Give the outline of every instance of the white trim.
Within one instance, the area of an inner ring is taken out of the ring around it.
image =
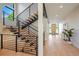
[[[38,20],[38,56],[43,56],[43,5],[44,4],[40,3],[38,5],[38,17],[39,15]]]

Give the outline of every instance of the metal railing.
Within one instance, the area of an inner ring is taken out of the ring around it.
[[[33,3],[26,8],[19,14],[17,15],[19,16],[28,9],[29,9],[29,6],[30,8],[33,4]]]
[[[7,49],[17,51],[17,34],[0,34],[0,37],[1,41],[0,39],[1,45],[1,49]]]
[[[22,36],[21,38],[17,36],[19,35],[15,34],[0,34],[0,40],[1,44],[0,47],[1,45],[0,49],[5,49],[12,50],[18,52],[23,52],[35,55],[37,56],[38,54],[38,42],[37,41],[38,37],[35,36],[23,35],[25,38],[26,39],[22,39]]]
[[[23,37],[21,38],[19,38],[18,43],[18,51],[21,52],[29,53],[35,55],[37,55],[38,46],[37,41],[37,37],[35,36],[23,35]]]
[[[26,25],[26,21],[27,21],[28,17],[30,17],[33,13],[37,13],[38,9],[37,3],[33,3],[30,5],[21,12],[17,17],[17,21],[18,33],[20,36],[20,31],[21,25]],[[33,27],[31,26],[32,24],[29,26],[27,24],[28,27],[27,27],[29,31],[29,28],[30,28],[37,31],[39,29],[35,29],[33,25]],[[35,21],[34,20],[34,22],[35,22]],[[37,22],[38,22],[38,21],[37,20]],[[38,25],[38,24],[37,23],[37,25]]]
[[[17,38],[19,39],[17,43],[18,45],[18,49],[17,47],[18,51],[22,52],[26,52],[31,54],[38,55],[38,29],[36,29],[36,27],[30,25],[32,24],[28,25],[26,23],[26,22],[28,18],[29,17],[34,13],[36,13],[38,8],[37,9],[37,4],[32,4],[30,5],[23,11],[17,16],[17,21],[18,31],[18,35],[21,36]],[[22,29],[23,24],[24,25],[26,25],[28,26],[24,29]],[[21,20],[22,20],[22,21],[21,22]],[[35,21],[34,20],[34,22],[35,22]],[[19,49],[19,47],[20,47],[20,48]]]
[[[35,27],[30,25],[25,28],[26,30],[23,31],[28,34],[30,34],[30,32],[32,32],[38,35],[38,28],[36,29],[37,28],[33,28]],[[20,35],[21,34],[23,29],[21,29],[23,25],[27,25],[25,23],[20,21],[19,19],[18,22],[18,35]],[[27,32],[28,30],[28,33]]]
[[[21,18],[22,20],[26,20],[26,22],[28,17],[30,17],[32,13],[37,12],[37,10],[36,9],[39,9],[36,7],[36,4],[32,4],[28,6],[25,10],[22,11],[20,14],[17,16],[17,26],[18,27],[16,31],[18,31],[18,34],[0,34],[0,37],[1,37],[0,42],[1,42],[0,47],[1,49],[9,49],[9,50],[13,50],[17,52],[25,52],[25,53],[29,53],[37,56],[38,55],[38,30],[34,28],[34,26],[28,26],[25,29],[21,29],[22,28],[22,25],[27,25],[25,23],[20,21]],[[35,30],[35,33],[34,33]],[[37,33],[37,34],[34,34]],[[36,7],[36,8],[35,7]]]
[[[20,13],[17,17],[17,19],[21,19],[20,18],[23,20],[27,20],[29,16],[30,17],[33,13],[37,13],[38,9],[37,3],[33,3],[31,4]]]
[[[48,18],[46,9],[45,4],[44,2],[43,5],[43,16],[47,18]]]

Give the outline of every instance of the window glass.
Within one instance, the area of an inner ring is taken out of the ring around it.
[[[2,7],[4,8],[2,8],[3,14],[3,20],[5,24],[9,23],[13,21],[14,21],[14,12],[13,7],[14,9],[13,4],[8,4]]]

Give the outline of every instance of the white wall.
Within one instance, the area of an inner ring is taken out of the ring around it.
[[[48,19],[44,17],[43,18],[43,30],[45,33],[45,40],[47,40],[49,36],[49,30]]]
[[[67,16],[64,22],[64,23],[68,23],[68,28],[74,28],[75,30],[74,29],[74,34],[72,38],[71,38],[74,46],[78,47],[79,49],[79,7],[77,7],[69,16],[68,14],[68,18]]]
[[[38,17],[39,15],[38,20],[38,54],[39,56],[43,56],[43,5],[44,4],[40,3],[38,5]]]
[[[17,15],[20,13],[32,3],[18,3],[17,6]]]

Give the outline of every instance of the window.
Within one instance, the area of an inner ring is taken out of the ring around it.
[[[2,7],[4,8],[2,8],[3,14],[3,25],[5,25],[7,23],[14,21],[14,4],[9,4]]]

